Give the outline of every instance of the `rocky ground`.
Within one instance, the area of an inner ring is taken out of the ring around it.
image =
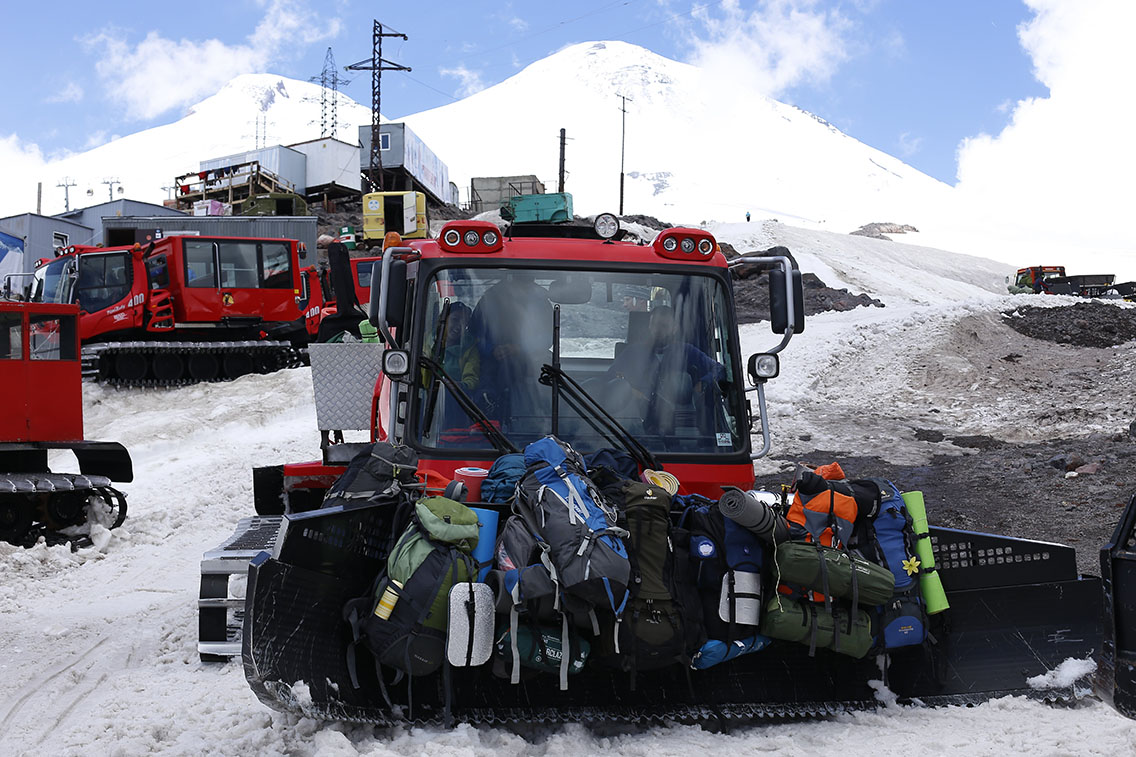
[[[914,414],[902,407],[893,418],[862,417],[866,424],[894,425],[898,446],[924,446],[931,451],[920,459],[905,460],[892,449],[883,449],[878,456],[863,456],[864,449],[883,448],[847,434],[814,439],[812,433],[798,433],[780,459],[775,453],[770,463],[783,465],[781,472],[759,476],[759,484],[767,488],[790,482],[795,463],[818,465],[838,460],[849,477],[884,476],[906,489],[923,490],[933,524],[1065,543],[1076,548],[1081,572],[1098,573],[1098,549],[1109,540],[1124,507],[1136,491],[1136,406],[1133,402],[1132,362],[1136,355],[1136,309],[1088,301],[1060,307],[1019,307],[1004,313],[1005,329],[1028,336],[1025,340],[1000,335],[996,324],[964,318],[937,350],[957,352],[956,359],[970,359],[956,335],[985,330],[983,345],[974,352],[985,352],[992,386],[1002,385],[996,398],[979,380],[966,386],[960,403],[972,405],[967,412],[985,414],[990,434],[950,433],[960,416],[948,406],[932,407],[906,427],[901,417],[911,421]],[[1018,421],[982,406],[995,398],[1008,405],[1029,408]],[[946,373],[946,365],[930,367]]]

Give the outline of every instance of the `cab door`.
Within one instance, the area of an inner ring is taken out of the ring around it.
[[[131,328],[135,325],[134,310],[145,298],[134,298],[134,283],[136,279],[131,251],[123,250],[110,252],[86,253],[78,256],[77,300],[82,315],[80,319],[81,339],[88,339],[95,336]]]

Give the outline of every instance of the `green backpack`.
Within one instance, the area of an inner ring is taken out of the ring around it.
[[[383,681],[381,667],[389,667],[411,676],[427,675],[439,669],[444,661],[448,615],[448,595],[455,582],[476,581],[477,566],[470,555],[478,541],[479,524],[476,514],[463,504],[443,497],[435,496],[419,500],[409,521],[388,557],[385,570],[380,573],[367,596],[347,602],[343,615],[351,627],[354,639],[348,650],[348,665],[354,686],[359,687],[354,665],[355,647],[361,642],[375,659],[380,685]]]

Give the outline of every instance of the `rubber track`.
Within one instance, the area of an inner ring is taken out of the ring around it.
[[[316,705],[308,701],[301,704],[288,686],[277,683],[267,688],[275,695],[275,702],[260,697],[262,702],[279,711],[315,719],[370,724],[382,727],[403,726],[446,726],[461,722],[477,726],[509,727],[519,725],[555,726],[570,723],[593,725],[635,724],[642,725],[660,725],[670,723],[712,725],[722,728],[765,722],[821,719],[841,714],[880,709],[883,703],[876,701],[816,702],[765,704],[735,704],[712,707],[685,705],[676,707],[643,709],[634,707],[606,708],[571,707],[556,710],[515,708],[495,709],[465,709],[448,725],[440,713],[429,717],[409,719],[392,715],[384,717],[348,715],[334,706]],[[1072,688],[1042,691],[1012,690],[971,695],[955,695],[921,698],[916,701],[899,700],[900,704],[932,707],[959,706],[972,707],[1003,696],[1023,696],[1052,705],[1075,704],[1079,697]]]
[[[28,502],[32,512],[39,516],[40,498],[45,492],[50,497],[52,493],[67,494],[74,492],[87,492],[98,496],[115,508],[115,521],[107,528],[114,529],[123,524],[127,514],[126,495],[109,485],[109,480],[99,476],[85,476],[78,474],[0,474],[0,493],[6,498],[20,497]],[[70,543],[72,551],[93,545],[89,535],[69,535],[52,529],[42,522],[33,519],[32,524],[18,541],[10,542],[20,547],[33,547],[42,537],[48,546]],[[34,486],[37,480],[70,478],[73,483],[71,488],[45,488]],[[20,488],[14,493],[6,490],[9,485]],[[27,487],[27,483],[33,483],[32,489]],[[84,522],[86,517],[86,508],[84,508]]]
[[[126,354],[137,354],[149,357],[158,354],[171,354],[186,357],[205,353],[213,356],[220,362],[226,354],[246,355],[254,359],[253,373],[269,373],[284,369],[298,367],[308,364],[307,348],[298,348],[288,342],[247,340],[224,342],[178,342],[140,341],[87,345],[82,348],[82,376],[110,386],[127,388],[134,387],[158,388],[190,385],[203,382],[187,375],[185,365],[181,378],[164,380],[149,376],[136,380],[121,378],[109,372],[115,356]],[[217,383],[234,379],[223,375],[223,368],[219,368],[219,375],[206,382]],[[264,370],[257,370],[254,363],[259,360]]]

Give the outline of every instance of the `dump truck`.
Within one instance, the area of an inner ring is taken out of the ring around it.
[[[264,466],[253,471],[255,514],[241,522],[231,539],[206,555],[202,568],[203,655],[240,655],[251,690],[270,708],[314,718],[392,725],[397,723],[632,722],[678,720],[721,723],[767,717],[815,716],[877,706],[880,677],[902,702],[969,704],[1009,694],[1040,695],[1027,682],[1072,658],[1097,660],[1097,692],[1128,716],[1136,716],[1136,546],[1136,498],[1101,555],[1102,577],[1080,575],[1070,546],[932,526],[927,536],[950,609],[933,616],[933,641],[860,659],[783,641],[702,671],[679,664],[633,674],[585,665],[565,689],[547,674],[512,682],[491,672],[492,665],[451,662],[434,674],[390,678],[366,650],[354,644],[343,612],[347,602],[372,592],[398,529],[390,502],[324,503],[324,497],[358,453],[377,440],[411,448],[424,481],[458,479],[459,468],[488,468],[500,457],[552,434],[584,453],[616,447],[644,468],[674,476],[678,495],[719,499],[725,490],[754,487],[754,461],[772,449],[765,388],[777,378],[783,351],[805,327],[800,272],[787,257],[749,257],[728,263],[711,233],[690,227],[665,229],[649,244],[619,241],[618,219],[606,213],[589,229],[548,229],[539,224],[502,229],[480,221],[451,221],[437,239],[395,243],[385,248],[372,276],[370,314],[381,344],[328,345],[327,366],[312,365],[322,454],[319,460]],[[779,341],[763,352],[742,356],[729,267],[740,262],[769,269],[771,329]],[[692,377],[693,359],[638,370],[621,362],[664,326],[671,343],[685,342],[716,365]],[[439,352],[457,312],[481,356],[480,381],[469,381]],[[335,443],[337,429],[367,428],[371,441]],[[472,502],[506,519],[510,504]],[[523,349],[496,350],[511,338],[528,339]],[[1060,701],[1075,696],[1071,687],[1042,695]],[[235,575],[247,580],[238,592],[224,588]]]
[[[49,544],[71,542],[74,547],[91,544],[92,528],[112,529],[123,524],[127,511],[126,497],[113,483],[129,483],[133,477],[130,453],[118,442],[84,440],[78,307],[72,304],[38,303],[0,299],[0,396],[4,396],[4,412],[0,414],[0,540],[27,547],[43,539]],[[47,456],[56,450],[73,453],[79,472],[52,472]]]
[[[84,375],[115,386],[165,386],[230,379],[252,372],[267,372],[304,363],[303,347],[317,334],[324,303],[318,269],[299,266],[300,241],[284,239],[189,236],[176,235],[142,245],[115,247],[72,246],[37,268],[27,295],[36,302],[79,305],[78,329],[83,345]]]

